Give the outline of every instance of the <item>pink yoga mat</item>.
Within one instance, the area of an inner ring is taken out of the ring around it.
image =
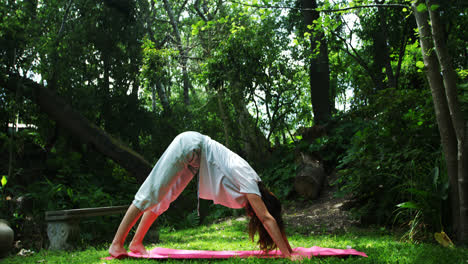
[[[234,257],[245,258],[249,257],[272,258],[281,257],[281,253],[279,250],[271,251],[266,254],[262,251],[217,251],[195,250],[186,250],[163,248],[155,248],[149,252],[149,255],[141,255],[129,252],[129,257],[132,258],[166,259],[170,258],[177,259],[190,259],[229,258]],[[315,246],[309,248],[298,247],[293,250],[295,255],[300,255],[308,257],[323,257],[334,256],[341,257],[353,255],[367,257],[365,253],[357,251],[353,249],[343,249],[323,248]],[[106,260],[114,259],[111,257],[107,257]]]

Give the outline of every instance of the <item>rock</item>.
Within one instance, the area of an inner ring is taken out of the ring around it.
[[[14,236],[14,231],[9,227],[8,222],[2,219],[0,219],[0,257],[2,257],[6,256],[13,246]]]
[[[308,199],[317,199],[324,185],[324,182],[326,178],[326,174],[320,161],[312,158],[308,154],[301,153],[301,156],[294,184],[295,189],[297,193],[304,197]]]
[[[322,189],[324,180],[326,176],[323,168],[316,168],[305,165],[298,173],[295,179],[295,188],[296,192],[308,199],[315,199],[319,197],[320,192]]]

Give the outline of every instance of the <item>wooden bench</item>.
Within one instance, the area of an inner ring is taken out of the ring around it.
[[[47,211],[45,214],[45,219],[47,223],[47,234],[50,242],[49,249],[52,250],[65,250],[73,248],[73,241],[77,241],[80,237],[79,226],[79,220],[82,218],[117,214],[125,212],[130,206],[127,205],[123,206],[117,206],[93,208],[74,209],[54,211]]]

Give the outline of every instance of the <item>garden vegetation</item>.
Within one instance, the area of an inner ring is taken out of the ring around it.
[[[15,232],[16,252],[23,248],[36,251],[29,261],[98,263],[121,218],[113,216],[91,218],[81,221],[81,240],[77,246],[85,251],[60,253],[43,250],[48,246],[44,216],[45,211],[130,204],[138,188],[159,157],[176,135],[186,130],[199,131],[222,143],[249,161],[269,188],[285,203],[311,204],[293,189],[298,157],[302,152],[316,157],[333,180],[325,181],[336,190],[335,196],[348,198],[350,211],[362,228],[352,232],[322,236],[305,235],[290,229],[294,246],[352,247],[370,254],[367,260],[351,258],[345,262],[374,263],[416,263],[431,255],[427,263],[467,263],[467,254],[458,248],[446,249],[434,243],[434,233],[443,231],[461,248],[468,239],[468,62],[468,6],[462,0],[444,1],[297,0],[227,1],[194,0],[48,1],[0,1],[0,218],[7,219]],[[194,180],[166,214],[159,219],[162,246],[203,249],[239,249],[251,249],[248,239],[242,237],[238,224],[212,224],[218,219],[239,216],[245,212],[225,209],[203,201],[199,217],[196,211],[196,184]],[[11,256],[6,263],[24,263],[25,259]],[[312,136],[306,133],[311,128],[320,128],[321,134]],[[220,236],[229,237],[229,243],[216,240]],[[323,259],[324,264],[342,261]],[[257,263],[266,260],[245,260]],[[194,237],[189,243],[184,237]]]

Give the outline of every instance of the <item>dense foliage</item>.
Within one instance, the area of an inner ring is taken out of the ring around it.
[[[315,1],[323,11],[311,26],[304,23],[303,1],[145,1],[2,1],[0,5],[0,72],[3,81],[14,72],[56,93],[92,124],[105,131],[120,144],[140,154],[151,164],[155,163],[175,135],[186,130],[200,131],[224,144],[251,162],[268,186],[282,199],[295,199],[294,182],[297,155],[299,151],[315,153],[323,159],[329,172],[336,171],[339,194],[353,197],[355,215],[364,223],[399,226],[409,224],[411,240],[417,232],[449,229],[448,198],[448,180],[430,92],[425,77],[416,27],[408,1],[386,1],[389,7],[376,7],[374,1]],[[140,183],[119,164],[103,155],[101,150],[65,129],[58,121],[45,114],[33,91],[19,86],[14,89],[5,85],[0,87],[0,170],[0,218],[7,218],[17,230],[32,230],[44,234],[43,213],[49,210],[129,204]],[[458,76],[460,100],[464,113],[468,118],[467,7],[462,1],[441,4],[447,42]],[[327,134],[310,143],[296,133],[300,128],[314,125],[312,88],[317,89],[308,68],[315,59],[326,44],[330,87],[325,87],[331,99],[332,116],[327,124]],[[191,184],[177,203],[162,219],[162,224],[177,227],[192,226],[228,215],[242,213],[203,203],[201,219],[196,214],[196,184]],[[96,231],[112,233],[119,219],[112,217],[87,220],[86,242],[97,239],[90,235]],[[335,9],[358,6],[365,7],[340,11]],[[183,214],[185,221],[173,221]]]

